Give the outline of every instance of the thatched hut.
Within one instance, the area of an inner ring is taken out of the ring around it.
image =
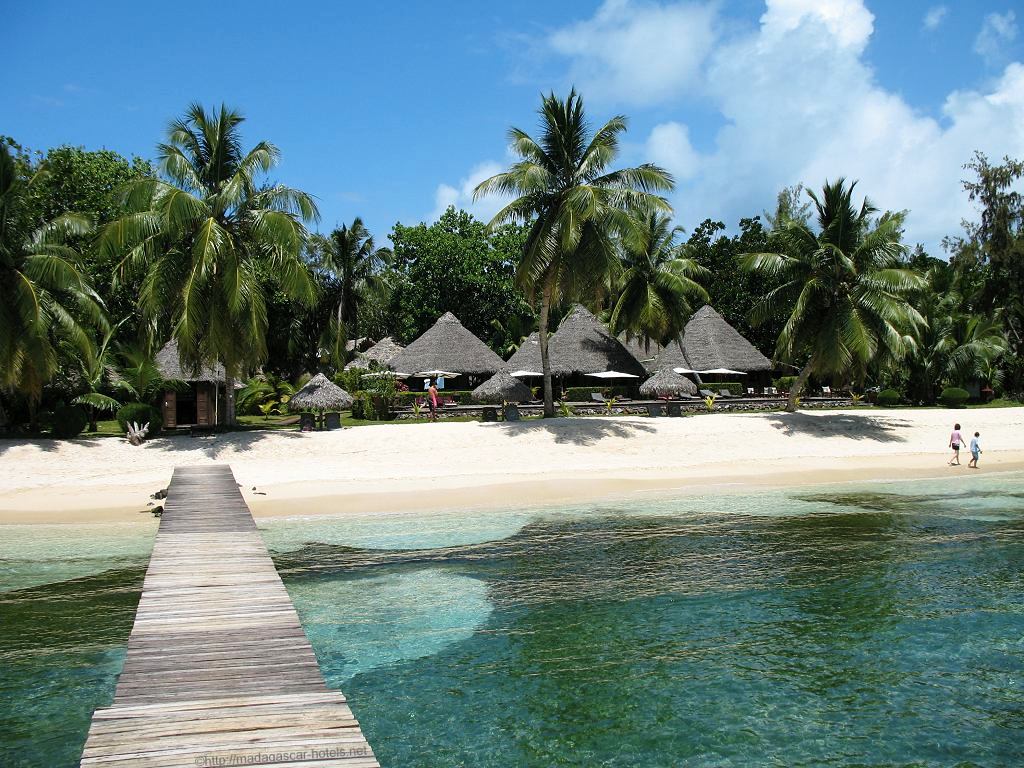
[[[695,383],[684,376],[675,373],[670,369],[663,369],[652,376],[640,385],[639,392],[643,397],[672,397],[680,395],[698,395],[698,389]]]
[[[386,367],[395,356],[405,348],[389,336],[384,338],[369,348],[359,354],[345,366],[345,371],[358,368],[367,369],[374,367]]]
[[[311,379],[291,397],[288,403],[289,410],[294,412],[309,411],[321,412],[342,410],[352,406],[354,399],[349,393],[329,380],[324,374],[320,373]]]
[[[662,349],[661,345],[653,341],[646,343],[641,339],[635,336],[631,337],[625,332],[619,334],[617,338],[630,353],[649,371],[653,371],[658,356]]]
[[[731,369],[748,373],[766,373],[772,370],[771,361],[760,352],[715,310],[709,304],[698,310],[686,325],[680,340],[665,347],[658,356],[655,366],[656,370],[670,370],[676,367],[682,367],[694,370],[707,370],[719,368]]]
[[[454,314],[446,312],[433,326],[388,361],[387,367],[394,371],[402,371],[412,373],[431,370],[442,370],[475,377],[489,377],[506,366],[501,358],[472,333],[464,327]]]
[[[576,305],[562,321],[556,332],[549,337],[549,361],[552,374],[563,379],[571,377],[578,378],[580,384],[593,385],[596,380],[586,380],[581,377],[587,374],[612,370],[643,377],[646,373],[642,364],[607,329],[598,319],[581,305]],[[541,371],[539,339],[535,334],[526,339],[506,364],[511,371],[517,369]]]
[[[183,382],[184,386],[164,391],[161,404],[161,411],[164,427],[173,428],[180,426],[211,426],[224,423],[226,411],[226,378],[224,366],[219,364],[192,369],[182,363],[177,342],[172,338],[153,358],[162,379],[169,381]]]
[[[522,403],[532,399],[532,392],[530,388],[504,370],[501,370],[485,382],[472,391],[472,398],[476,401],[481,403],[498,404],[506,402]]]

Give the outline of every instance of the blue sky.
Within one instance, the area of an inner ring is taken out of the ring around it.
[[[295,12],[278,3],[180,3],[172,7],[135,3],[11,3],[6,11],[9,64],[0,76],[6,98],[0,131],[35,149],[69,143],[151,157],[168,121],[192,101],[230,104],[246,113],[246,142],[270,139],[283,151],[276,178],[317,196],[324,230],[360,215],[382,240],[395,222],[427,221],[451,202],[487,219],[501,201],[471,202],[469,191],[477,181],[508,163],[504,136],[510,124],[533,130],[541,91],[580,88],[594,122],[622,112],[631,118],[621,163],[659,162],[675,174],[680,182],[672,198],[680,225],[692,230],[705,216],[735,222],[771,206],[778,188],[801,181],[819,187],[826,177],[849,176],[882,207],[911,210],[907,237],[939,252],[938,242],[972,212],[958,185],[972,150],[1024,158],[1024,6],[1010,0],[868,2],[845,0],[535,2],[529,0],[490,8],[487,3],[320,4]]]

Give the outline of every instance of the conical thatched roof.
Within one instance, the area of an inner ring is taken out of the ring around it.
[[[646,372],[642,364],[625,348],[621,342],[612,336],[601,322],[581,305],[576,305],[562,321],[557,331],[549,337],[549,359],[552,373],[557,376],[593,373],[611,370],[643,376]],[[541,371],[539,340],[534,333],[525,341],[505,365],[511,369]]]
[[[617,338],[623,345],[634,357],[638,361],[649,371],[654,369],[655,362],[662,349],[661,345],[652,341],[646,345],[643,340],[637,337],[629,338],[625,332],[619,334]]]
[[[462,325],[451,312],[446,312],[434,325],[390,360],[387,365],[392,370],[413,373],[429,370],[441,370],[474,375],[492,375],[505,366],[501,358]]]
[[[670,344],[661,351],[655,364],[657,370],[671,369],[677,367],[684,367],[696,370],[708,370],[718,368],[726,368],[746,372],[770,371],[772,367],[771,361],[760,352],[716,311],[707,304],[696,312],[685,327],[681,342]]]
[[[343,389],[329,380],[324,374],[320,373],[311,379],[291,397],[288,403],[289,410],[296,411],[335,411],[351,407],[354,401],[353,397]]]
[[[369,369],[373,363],[385,367],[404,347],[395,341],[391,336],[382,339],[374,345],[360,354],[345,366],[345,370],[350,370],[356,368],[362,368]]]
[[[675,373],[669,369],[663,369],[653,375],[640,385],[639,391],[642,396],[651,396],[656,397],[683,394],[697,395],[698,391],[696,384],[688,378]]]
[[[532,400],[532,392],[530,388],[520,381],[513,377],[507,371],[501,370],[473,391],[472,396],[475,401],[483,403],[524,402]]]
[[[186,369],[182,365],[179,355],[179,349],[176,340],[172,339],[154,356],[154,361],[163,379],[191,382],[201,382],[224,383],[226,379],[224,367],[219,362],[213,366],[205,366],[198,371]]]

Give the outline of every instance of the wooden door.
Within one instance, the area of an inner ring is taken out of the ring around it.
[[[176,391],[172,390],[166,390],[163,395],[162,408],[162,417],[164,427],[173,428],[177,427],[177,402]]]
[[[204,382],[196,384],[196,424],[202,426],[207,426],[211,425],[211,398],[210,385]]]

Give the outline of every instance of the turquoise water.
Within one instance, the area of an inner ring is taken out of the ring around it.
[[[343,689],[385,766],[661,766],[836,765],[1005,766],[1024,762],[1024,475],[1002,475],[750,495],[727,493],[670,500],[642,499],[553,510],[282,520],[260,523],[330,684]],[[73,532],[39,525],[0,541],[0,766],[75,766],[92,708],[109,702],[140,587],[154,527],[119,533],[99,525]]]

